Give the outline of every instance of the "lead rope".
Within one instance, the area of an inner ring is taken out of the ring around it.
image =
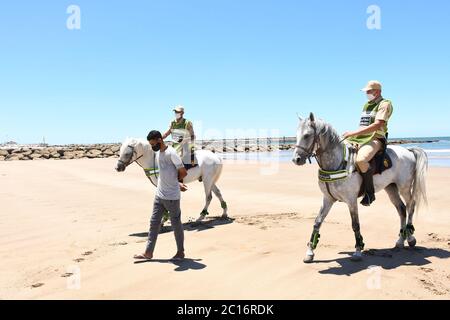
[[[156,153],[154,153],[154,161],[155,171],[156,185],[150,177],[150,180],[155,187],[157,187],[157,183],[159,176],[158,178],[158,173],[157,173],[158,171],[156,169]]]

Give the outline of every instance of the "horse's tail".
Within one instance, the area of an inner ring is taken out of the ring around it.
[[[415,171],[414,176],[414,180],[412,184],[412,199],[416,206],[417,211],[423,202],[426,206],[428,204],[427,200],[426,185],[425,180],[426,172],[428,168],[428,159],[427,155],[423,149],[415,147],[411,147],[413,148],[408,148],[414,155],[416,159]]]

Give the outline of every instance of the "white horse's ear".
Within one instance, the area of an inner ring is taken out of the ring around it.
[[[309,120],[312,122],[316,121],[315,120],[314,114],[311,112],[309,116]]]
[[[299,120],[300,121],[302,121],[303,120],[301,116],[297,113],[296,113]]]

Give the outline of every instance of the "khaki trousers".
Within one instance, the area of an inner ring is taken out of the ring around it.
[[[356,156],[356,164],[359,168],[360,172],[365,173],[368,171],[369,167],[369,163],[376,154],[378,152],[382,149],[383,145],[383,144],[380,140],[376,139],[375,139],[370,142],[360,147]]]

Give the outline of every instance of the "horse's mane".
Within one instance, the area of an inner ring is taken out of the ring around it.
[[[318,119],[315,121],[317,130],[322,137],[323,137],[324,141],[327,141],[328,145],[332,145],[339,144],[341,140],[340,136],[334,128],[328,123],[321,119]]]
[[[129,145],[135,146],[139,143],[141,143],[144,147],[146,143],[147,142],[143,139],[139,138],[127,137],[124,141],[121,146],[121,148],[120,152],[122,153],[124,148],[125,148]]]

